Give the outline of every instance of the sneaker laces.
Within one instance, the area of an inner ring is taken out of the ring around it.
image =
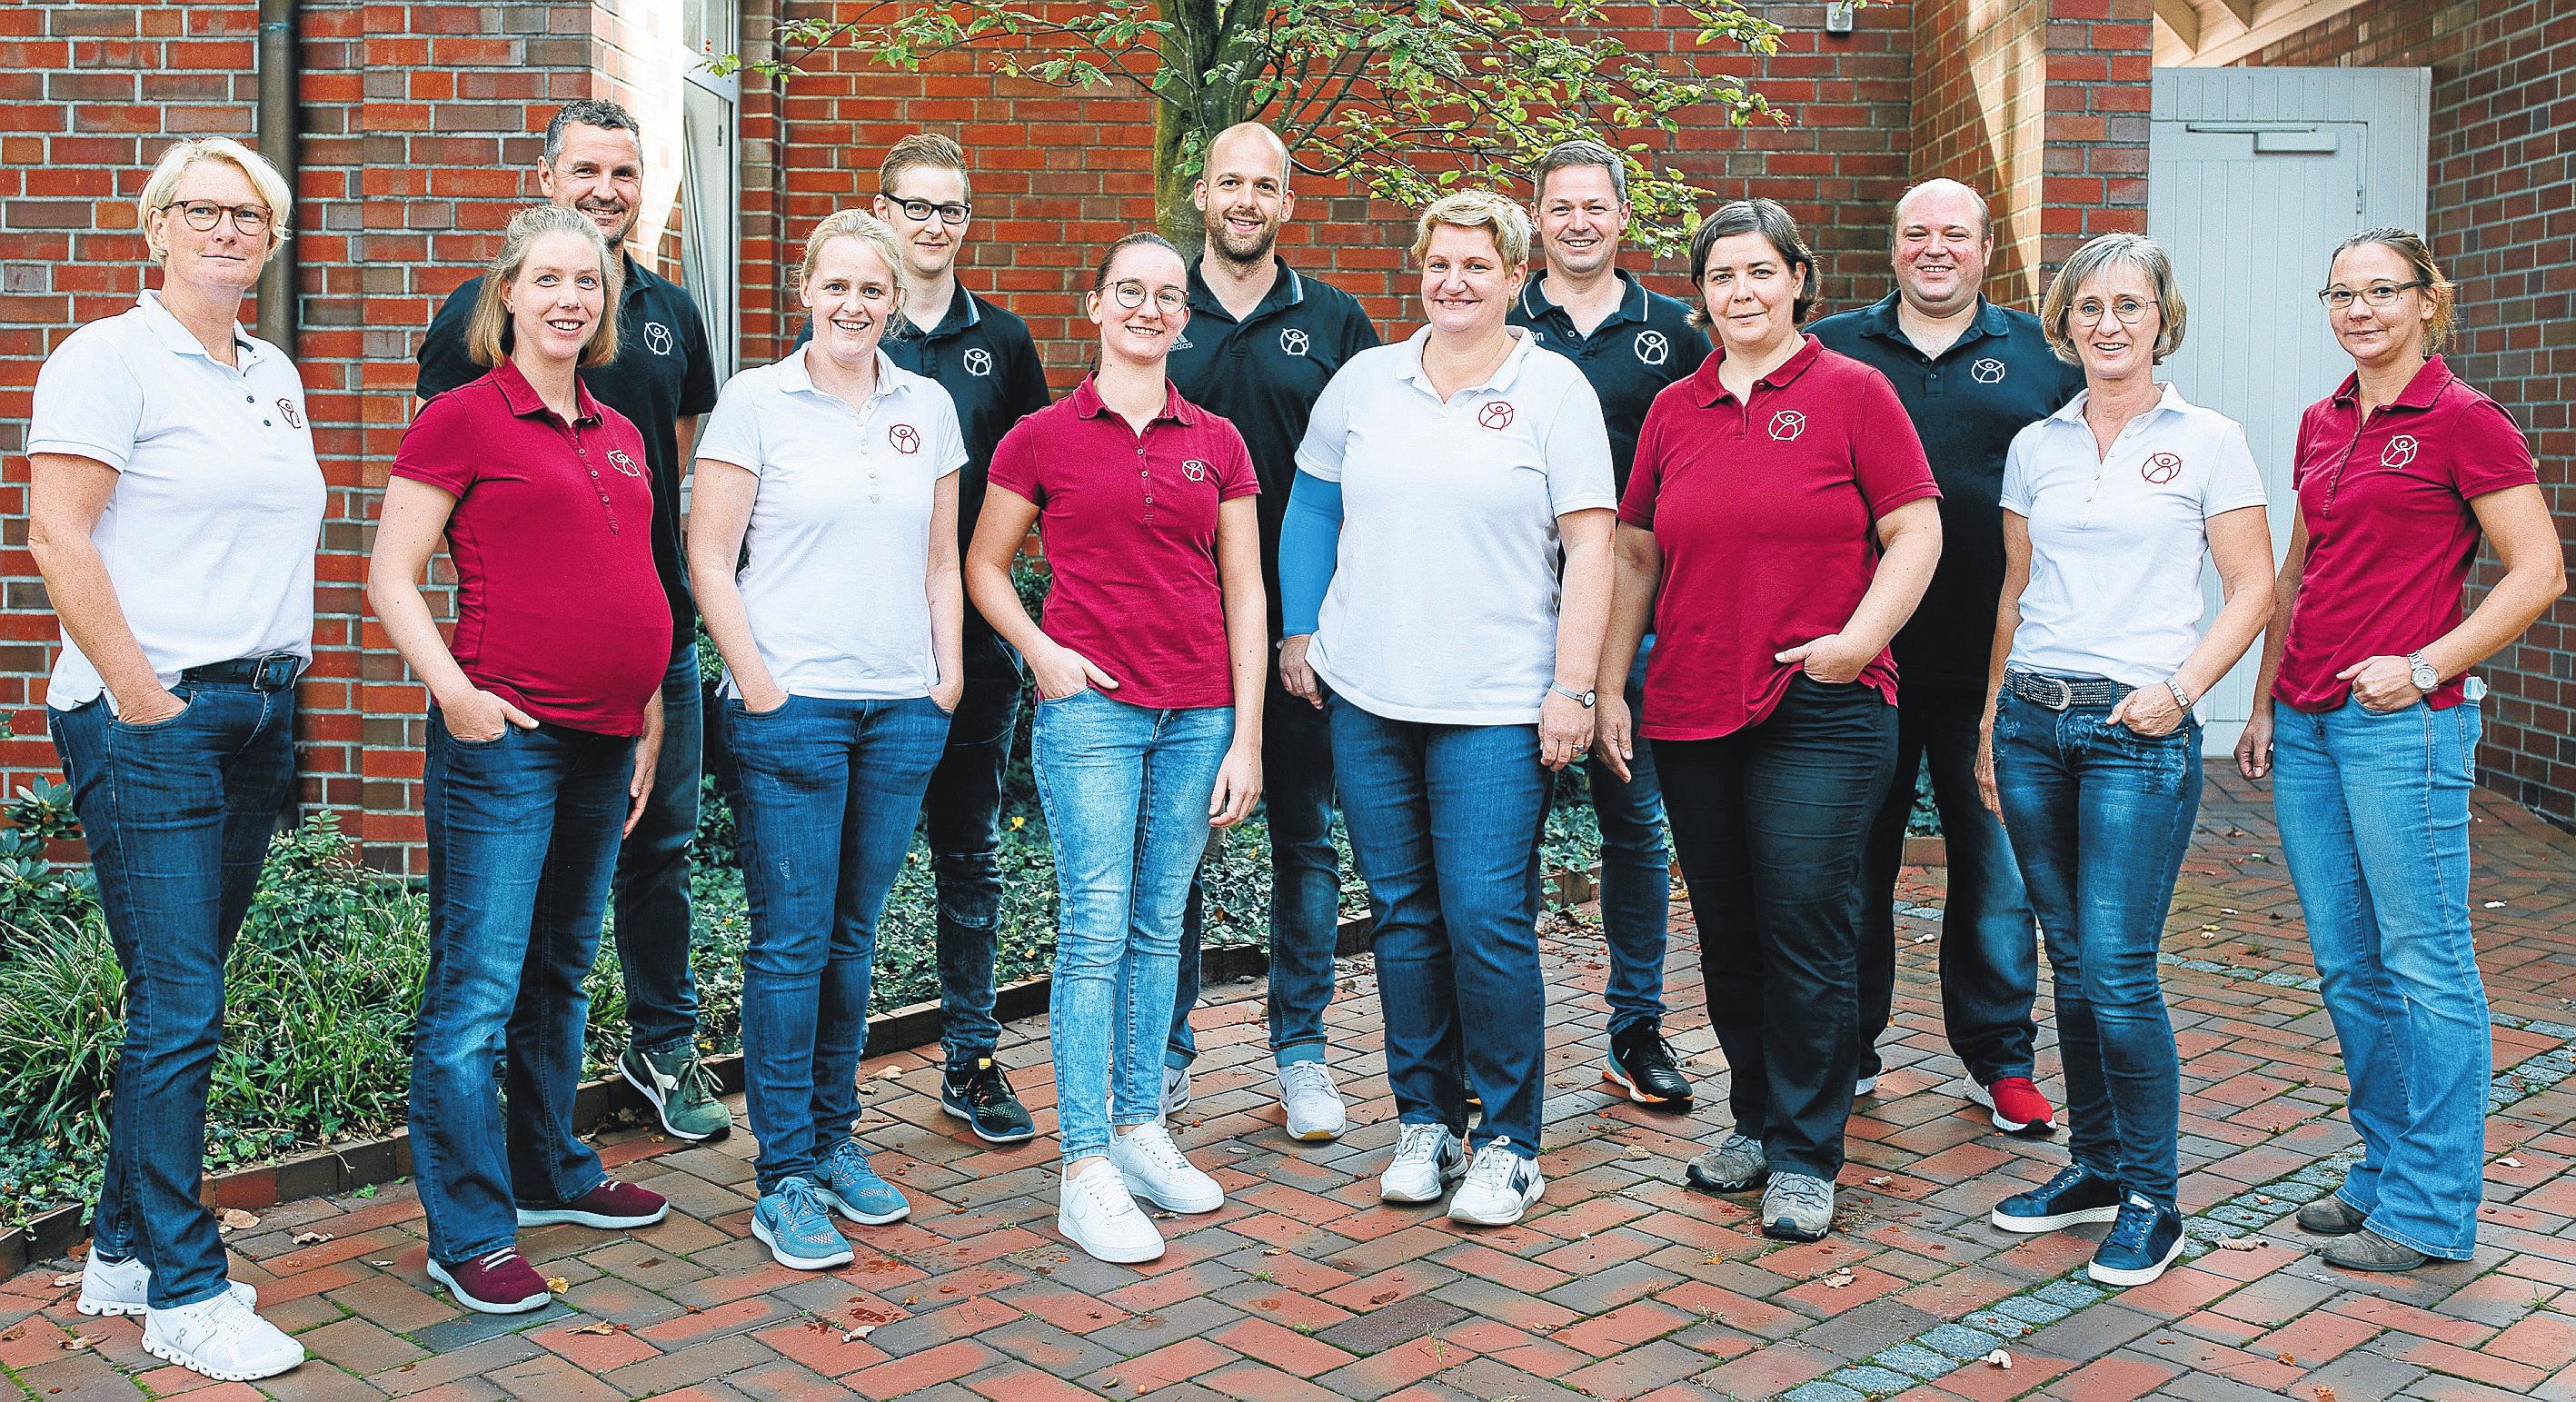
[[[2094,1176],[2090,1171],[2077,1164],[2070,1164],[2062,1169],[2031,1195],[2044,1198],[2051,1197],[2073,1189],[2083,1181]]]
[[[1161,1125],[1149,1122],[1122,1136],[1123,1144],[1134,1150],[1140,1150],[1154,1167],[1170,1173],[1188,1172],[1191,1168],[1184,1154]]]
[[[474,1265],[486,1270],[496,1269],[510,1259],[518,1255],[515,1246],[506,1246],[475,1259]]]
[[[2157,1223],[2159,1214],[2154,1208],[2134,1199],[2123,1198],[2118,1213],[2104,1240],[2104,1249],[2116,1246],[2136,1251],[2143,1251]]]
[[[1668,1042],[1657,1028],[1632,1035],[1627,1058],[1641,1070],[1667,1070],[1678,1071],[1678,1063]]]
[[[780,1182],[774,1193],[780,1199],[779,1212],[782,1217],[789,1218],[801,1224],[807,1219],[820,1216],[823,1210],[814,1182],[800,1176],[792,1176]]]
[[[1278,1074],[1284,1090],[1290,1094],[1308,1093],[1335,1095],[1336,1091],[1328,1071],[1321,1061],[1298,1061],[1281,1066]]]
[[[1395,1153],[1395,1164],[1399,1166],[1416,1161],[1436,1163],[1441,1145],[1448,1132],[1445,1126],[1437,1124],[1411,1123],[1402,1127]]]
[[[950,1085],[962,1100],[975,1107],[988,1106],[1008,1097],[1009,1093],[998,1064],[988,1058],[983,1058],[960,1073],[951,1072]]]
[[[1511,1140],[1506,1137],[1493,1140],[1479,1149],[1469,1170],[1467,1181],[1469,1187],[1486,1191],[1510,1191],[1512,1178],[1518,1166],[1518,1156],[1510,1151]]]
[[[695,1091],[697,1098],[711,1101],[721,1097],[721,1085],[693,1044],[688,1050],[687,1059],[675,1074],[674,1096],[683,1091]]]
[[[1096,1168],[1070,1176],[1069,1183],[1075,1192],[1092,1203],[1106,1220],[1114,1222],[1132,1216],[1141,1219],[1144,1214],[1124,1185],[1121,1175],[1112,1167]]]
[[[1783,1173],[1770,1179],[1770,1188],[1785,1200],[1784,1205],[1791,1210],[1822,1208],[1830,1212],[1833,1199],[1831,1187],[1824,1180],[1800,1174]]]

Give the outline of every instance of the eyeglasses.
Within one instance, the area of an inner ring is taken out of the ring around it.
[[[906,219],[920,223],[929,222],[935,214],[946,226],[963,226],[971,218],[971,206],[967,203],[935,203],[931,201],[898,197],[889,194],[884,197],[901,212]]]
[[[272,212],[263,205],[225,206],[212,201],[197,200],[165,205],[163,209],[176,209],[190,228],[200,232],[212,232],[228,214],[236,230],[245,235],[256,237],[267,233],[272,222]]]
[[[2096,300],[2087,299],[2074,305],[2070,310],[2070,317],[2079,324],[2098,325],[2107,315],[2123,326],[2134,326],[2142,319],[2151,304],[2133,297],[2120,297],[2107,306]]]
[[[1108,290],[1120,306],[1132,310],[1143,308],[1149,294],[1145,284],[1134,280],[1125,280],[1112,285]],[[1166,287],[1150,294],[1157,308],[1165,314],[1176,314],[1187,309],[1187,295],[1182,289]]]
[[[2419,279],[2401,283],[2379,282],[2359,291],[2338,285],[2319,290],[2316,294],[2319,301],[2331,311],[2348,310],[2357,298],[2374,307],[2385,307],[2392,304],[2403,291],[2430,287],[2429,280]]]

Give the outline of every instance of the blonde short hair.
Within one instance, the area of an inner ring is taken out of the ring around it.
[[[2060,359],[2073,365],[2081,362],[2068,326],[2072,303],[2084,283],[2113,266],[2135,267],[2145,273],[2154,288],[2160,324],[2151,359],[2160,364],[2183,344],[2188,305],[2180,292],[2169,256],[2157,243],[2143,234],[2113,233],[2100,236],[2081,246],[2063,265],[2045,295],[2040,314],[2045,338]]]
[[[502,297],[521,272],[530,247],[541,236],[557,232],[582,235],[600,262],[604,306],[579,364],[592,368],[614,362],[619,348],[618,326],[624,267],[594,223],[575,211],[548,203],[524,209],[509,221],[501,248],[488,264],[465,333],[467,354],[486,367],[496,366],[511,350],[511,318]]]
[[[812,281],[821,251],[836,239],[853,238],[867,245],[884,261],[890,275],[899,279],[903,265],[901,242],[890,227],[867,211],[850,208],[836,211],[818,222],[806,240],[799,275],[800,285]]]
[[[1416,239],[1410,252],[1417,265],[1426,258],[1435,230],[1442,226],[1488,229],[1505,264],[1516,267],[1527,263],[1532,237],[1530,216],[1519,204],[1490,189],[1471,188],[1442,195],[1426,206],[1418,218]]]
[[[143,231],[152,260],[157,264],[167,258],[168,246],[153,235],[150,215],[168,208],[187,169],[204,160],[220,160],[235,166],[253,187],[270,214],[269,249],[273,249],[289,235],[293,195],[281,174],[255,151],[228,137],[205,137],[177,141],[163,153],[144,184],[137,201],[138,227]]]

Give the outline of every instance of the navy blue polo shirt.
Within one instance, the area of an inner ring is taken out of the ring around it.
[[[1206,283],[1197,259],[1189,269],[1190,321],[1169,352],[1166,372],[1185,400],[1230,420],[1246,442],[1261,488],[1258,504],[1272,639],[1281,633],[1281,601],[1277,571],[1278,538],[1296,472],[1295,457],[1315,402],[1329,381],[1353,355],[1380,344],[1375,327],[1355,297],[1324,282],[1300,275],[1279,259],[1273,288],[1250,314],[1238,322]]]
[[[1937,357],[1925,358],[1897,323],[1898,292],[1870,306],[1824,318],[1807,328],[1826,347],[1876,368],[1891,381],[1922,442],[1941,492],[1943,552],[1924,599],[1893,644],[1902,683],[1983,689],[1986,683],[2004,567],[2000,494],[2006,451],[2020,429],[2057,411],[2084,387],[2081,369],[2056,357],[2035,317],[1981,300],[1978,314],[1966,331]]]
[[[1531,329],[1538,344],[1573,359],[1599,396],[1610,440],[1616,487],[1624,493],[1645,414],[1661,389],[1694,373],[1710,354],[1707,336],[1691,324],[1688,304],[1650,291],[1625,271],[1614,272],[1626,291],[1618,307],[1586,336],[1577,330],[1570,314],[1545,295],[1543,269],[1533,274],[1507,316],[1510,325]]]
[[[646,269],[628,255],[619,310],[619,355],[610,365],[583,368],[578,375],[594,397],[630,419],[642,436],[652,489],[652,544],[656,571],[671,607],[674,648],[693,642],[695,613],[687,581],[681,533],[681,484],[687,467],[679,458],[676,421],[712,411],[719,397],[714,365],[702,316],[686,290]],[[434,318],[418,347],[416,392],[424,401],[483,377],[490,369],[466,354],[465,333],[483,281],[479,275],[456,287]]]

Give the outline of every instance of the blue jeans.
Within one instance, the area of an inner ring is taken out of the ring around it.
[[[2067,1088],[2071,1156],[2076,1163],[2168,1209],[2177,1206],[2178,1057],[2156,961],[2174,887],[2189,842],[2203,784],[2200,724],[2195,720],[2153,739],[2108,721],[2109,707],[2074,707],[2060,713],[2006,693],[2000,700],[1993,740],[1997,788],[2012,847],[2043,933],[2055,986],[2055,1012]]]
[[[969,621],[964,641],[965,689],[948,727],[943,753],[931,775],[923,807],[936,885],[936,952],[942,1014],[942,1046],[950,1066],[969,1065],[993,1054],[1001,1030],[995,1016],[998,926],[1002,897],[999,857],[1005,778],[1021,702],[1022,672],[1017,652],[977,621]]]
[[[189,704],[173,719],[140,727],[110,718],[105,698],[47,716],[88,846],[105,924],[125,975],[126,1026],[111,1105],[108,1153],[93,1225],[94,1251],[104,1260],[142,1259],[151,1270],[149,1305],[167,1309],[207,1300],[227,1288],[226,1255],[212,1214],[200,1204],[207,1102],[225,1014],[224,963],[253,897],[270,837],[294,778],[294,692],[182,680],[174,691]]]
[[[1454,726],[1386,719],[1329,694],[1327,705],[1346,827],[1376,915],[1372,938],[1382,1004],[1388,1081],[1403,1124],[1440,1124],[1463,1136],[1466,1126],[1463,1087],[1472,1082],[1483,1104],[1482,1131],[1527,1159],[1538,1153],[1544,1105],[1545,1000],[1536,939],[1537,863],[1549,789],[1535,725]]]
[[[1171,1020],[1181,926],[1191,878],[1212,838],[1207,809],[1233,730],[1232,708],[1153,709],[1127,705],[1088,688],[1064,699],[1039,701],[1033,726],[1032,760],[1058,869],[1059,921],[1050,1010],[1060,1141],[1065,1162],[1106,1153],[1112,1128],[1151,1123],[1160,1117],[1160,1050]]]
[[[1338,857],[1332,838],[1334,775],[1329,725],[1323,712],[1285,691],[1277,677],[1274,660],[1264,711],[1262,800],[1268,833],[1272,871],[1267,1015],[1271,1049],[1278,1065],[1325,1059],[1324,1017],[1334,989],[1333,959],[1340,913]],[[1186,1069],[1197,1053],[1188,1018],[1199,997],[1203,889],[1194,873],[1181,941],[1174,1011],[1164,1063]]]
[[[815,1177],[820,1158],[849,1136],[859,1111],[856,1077],[865,1042],[876,928],[887,895],[904,864],[926,786],[943,750],[950,717],[928,698],[869,702],[791,695],[778,710],[753,715],[735,698],[724,705],[750,923],[742,999],[746,1105],[758,1147],[757,1181],[764,1194],[789,1176]]]
[[[415,1038],[409,1108],[415,1175],[428,1221],[430,1256],[444,1263],[470,1259],[512,1243],[516,1206],[549,1207],[581,1197],[607,1177],[596,1153],[572,1134],[571,1114],[581,1070],[588,1005],[583,983],[596,953],[626,812],[637,741],[548,724],[478,743],[455,738],[435,707],[428,722],[426,808],[430,909],[430,955]],[[495,1093],[496,1069],[506,1090],[507,1113]]]
[[[1952,1048],[1977,1084],[2033,1075],[2038,939],[2024,884],[2003,825],[1978,797],[1974,769],[1985,697],[1976,690],[1907,683],[1900,690],[1896,771],[1871,829],[1864,862],[1858,1042],[1861,1076],[1876,1076],[1882,1068],[1874,1045],[1891,1021],[1896,961],[1893,904],[1919,767],[1927,761],[1948,857],[1940,930],[1938,964],[1945,1032]]]
[[[1897,723],[1894,709],[1868,685],[1822,685],[1800,675],[1764,721],[1725,736],[1657,744],[1677,853],[1700,928],[1702,971],[1711,1023],[1731,1069],[1730,1108],[1737,1132],[1762,1140],[1771,1166],[1832,1180],[1840,1171],[1857,1070],[1853,1040],[1862,847],[1893,762]]]
[[[2364,1149],[2338,1194],[2382,1236],[2435,1257],[2466,1261],[2473,1253],[2482,1192],[2485,1116],[2493,1056],[2489,1011],[2475,957],[2468,911],[2469,799],[2482,720],[2476,703],[2375,714],[2349,701],[2332,711],[2313,713],[2275,707],[2275,798],[2284,853],[2304,914],[2325,1001],[2347,1066],[2349,1112]]]
[[[1611,1013],[1607,1030],[1615,1034],[1636,1023],[1659,1024],[1665,1010],[1662,993],[1667,950],[1671,869],[1662,799],[1651,742],[1637,736],[1628,780],[1619,780],[1596,751],[1587,761],[1587,780],[1601,838],[1600,909],[1610,965],[1605,997]],[[1626,682],[1626,699],[1634,722],[1643,716],[1644,678],[1654,639],[1649,635],[1641,644]]]
[[[698,824],[703,767],[703,698],[696,644],[690,640],[674,654],[661,689],[665,723],[653,789],[640,820],[620,848],[613,884],[614,941],[621,972],[631,1036],[637,1047],[658,1053],[692,1044],[698,1029],[699,1005],[689,956],[693,927],[688,849]]]

